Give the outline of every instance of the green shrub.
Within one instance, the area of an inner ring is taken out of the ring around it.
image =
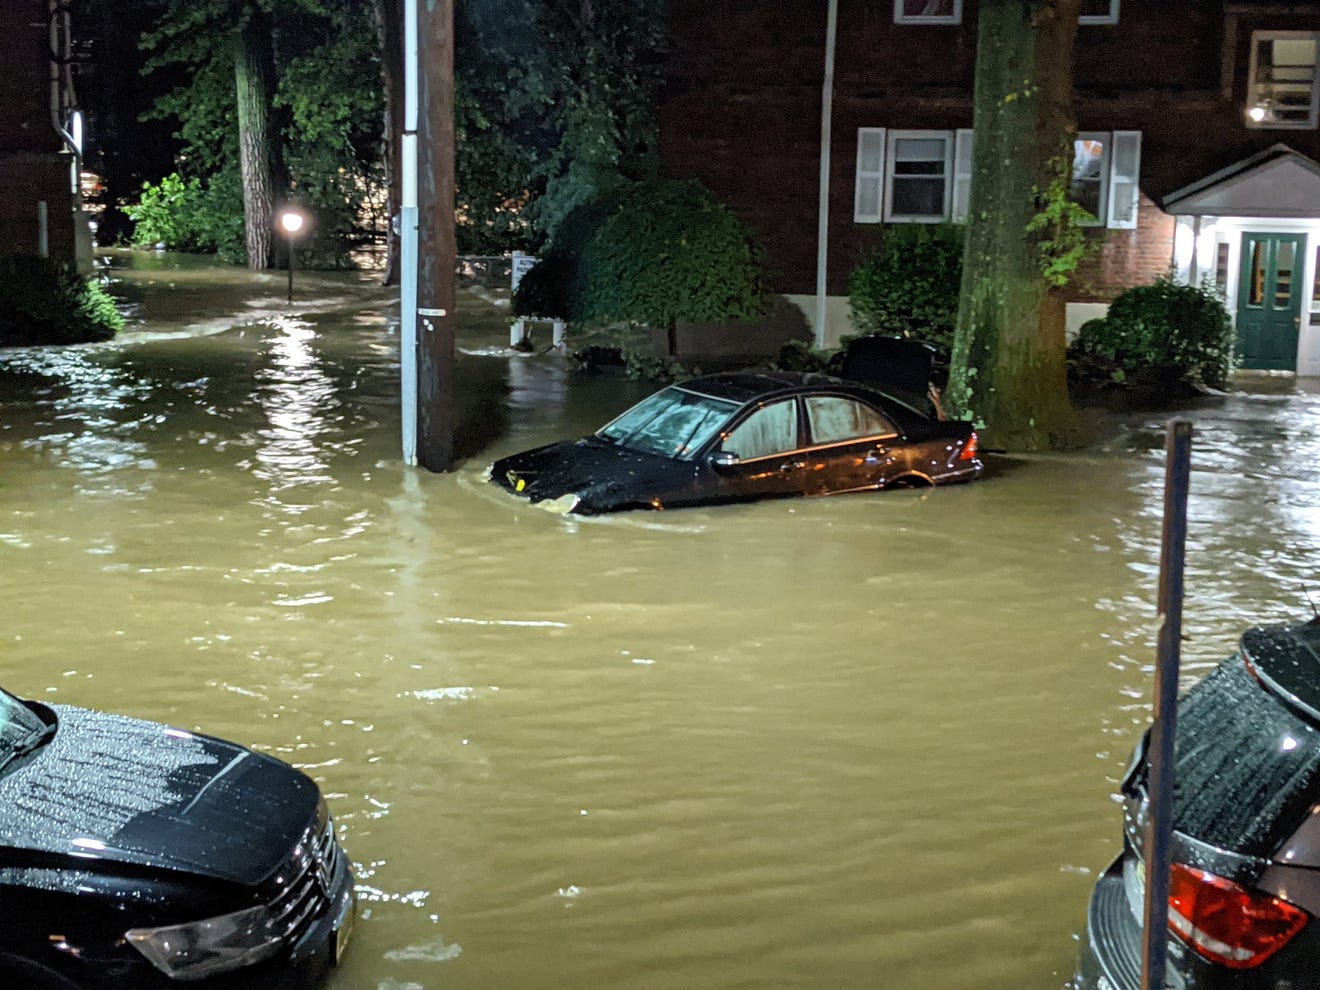
[[[1214,287],[1181,285],[1164,276],[1152,284],[1127,290],[1114,300],[1106,317],[1083,324],[1069,354],[1078,377],[1158,388],[1194,384],[1223,387],[1232,368],[1235,337],[1230,317]]]
[[[196,178],[186,180],[176,172],[166,176],[157,184],[144,183],[139,202],[125,206],[125,212],[135,224],[132,244],[148,248],[162,243],[167,249],[188,252],[219,254],[224,260],[239,263],[245,261],[244,218],[241,188],[236,170],[232,169],[214,176],[205,186]]]
[[[754,318],[763,312],[768,297],[762,254],[749,229],[705,188],[689,180],[653,179],[620,187],[597,197],[569,213],[556,230],[540,264],[525,276],[514,299],[515,312],[522,315],[560,316],[578,325],[636,324],[672,328],[677,322],[712,323]]]
[[[0,256],[0,345],[65,344],[111,339],[123,326],[123,320],[109,294],[97,283],[83,278],[73,268],[31,255]]]
[[[947,373],[959,301],[965,229],[954,225],[905,224],[886,227],[882,244],[849,276],[848,289],[852,321],[861,336],[881,335],[923,340],[935,346],[934,368],[938,378]]]
[[[817,348],[813,341],[797,340],[789,340],[781,346],[772,362],[772,366],[778,370],[796,372],[825,372],[831,370],[831,364],[835,353]]]

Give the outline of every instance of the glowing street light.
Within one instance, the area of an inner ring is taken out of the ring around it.
[[[285,236],[288,261],[288,302],[291,306],[293,299],[293,284],[294,256],[293,245],[294,239],[303,229],[306,224],[307,219],[303,213],[295,208],[290,207],[280,211],[277,220],[279,226]]]

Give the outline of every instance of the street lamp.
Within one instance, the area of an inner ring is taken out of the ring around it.
[[[306,219],[302,212],[294,208],[287,208],[280,211],[278,218],[278,223],[285,236],[288,261],[288,302],[291,306],[293,299],[293,282],[294,260],[293,242],[295,237],[304,227]]]

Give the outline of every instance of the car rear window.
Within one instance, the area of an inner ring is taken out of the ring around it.
[[[1180,831],[1210,845],[1252,856],[1269,857],[1297,829],[1316,800],[1320,774],[1320,732],[1283,706],[1252,677],[1237,654],[1195,685],[1180,702],[1176,738],[1175,827]]]

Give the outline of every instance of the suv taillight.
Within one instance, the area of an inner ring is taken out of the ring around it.
[[[1266,893],[1249,890],[1227,879],[1183,864],[1174,863],[1170,875],[1169,928],[1199,955],[1212,962],[1233,969],[1248,969],[1259,965],[1286,945],[1307,924],[1308,914],[1296,906]]]
[[[976,432],[972,431],[958,457],[959,461],[968,461],[976,458],[978,451],[978,437]]]

